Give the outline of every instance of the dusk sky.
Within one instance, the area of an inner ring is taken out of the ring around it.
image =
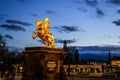
[[[67,40],[68,44],[68,46],[95,46],[95,45],[99,46],[112,45],[119,46],[120,44],[120,0],[0,0],[0,34],[4,36],[4,37],[7,41],[7,46],[10,47],[14,47],[21,48],[33,46],[43,46],[44,44],[43,45],[38,37],[35,41],[32,38],[32,32],[36,29],[35,24],[35,20],[39,19],[43,21],[45,17],[48,17],[51,25],[50,28],[51,33],[54,35],[55,41],[57,47],[61,47],[64,45],[62,44],[64,40]]]

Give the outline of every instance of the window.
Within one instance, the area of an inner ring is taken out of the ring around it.
[[[80,72],[79,68],[77,68],[76,67],[75,72]]]
[[[120,60],[117,60],[116,63],[119,64],[120,64]]]
[[[90,68],[91,72],[94,73],[95,71],[95,69],[94,68]]]
[[[80,68],[80,72],[82,73],[83,72],[83,68]]]
[[[99,68],[96,68],[96,72],[99,73],[101,72]]]

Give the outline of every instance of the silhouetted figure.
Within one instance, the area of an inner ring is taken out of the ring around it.
[[[111,54],[109,49],[108,58],[108,64],[111,65]]]
[[[74,56],[74,58],[75,64],[79,64],[79,54],[78,50],[76,50]]]
[[[63,46],[64,51],[66,52],[66,56],[64,60],[64,64],[67,64],[68,65],[68,69],[67,73],[68,71],[68,76],[70,76],[70,55],[67,45],[67,41],[65,39]]]
[[[63,46],[64,51],[67,52],[68,52],[67,41],[65,39]]]

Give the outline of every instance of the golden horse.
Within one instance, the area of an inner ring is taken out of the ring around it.
[[[36,26],[36,31],[33,31],[32,36],[33,39],[36,39],[37,37],[41,38],[46,47],[49,47],[56,48],[54,41],[54,37],[50,31],[49,29],[50,25],[48,17],[47,19],[46,17],[44,22],[40,21],[42,20],[37,20],[35,24]]]

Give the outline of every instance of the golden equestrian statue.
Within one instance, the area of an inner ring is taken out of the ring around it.
[[[49,47],[56,48],[54,41],[54,37],[50,31],[49,29],[50,27],[50,23],[48,18],[45,18],[45,20],[43,23],[41,20],[37,20],[35,24],[36,26],[36,31],[33,31],[32,36],[33,39],[36,39],[37,37],[41,38],[46,47]]]

